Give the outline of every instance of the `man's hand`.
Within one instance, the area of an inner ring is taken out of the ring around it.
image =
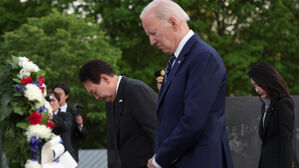
[[[77,115],[79,116],[76,116],[76,122],[80,127],[83,123],[83,119],[81,115]]]
[[[154,156],[150,159],[148,161],[147,167],[150,168],[156,168],[153,164],[152,162],[155,157],[155,155],[152,155]]]

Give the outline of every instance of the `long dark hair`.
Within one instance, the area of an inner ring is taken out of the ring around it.
[[[261,62],[253,66],[249,72],[247,73],[250,79],[254,80],[256,84],[266,91],[267,94],[271,101],[271,104],[274,103],[279,99],[283,97],[288,97],[293,105],[294,105],[294,103],[293,99],[290,94],[284,80],[277,70],[269,63],[265,62]]]

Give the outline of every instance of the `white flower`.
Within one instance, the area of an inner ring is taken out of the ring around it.
[[[48,113],[52,114],[52,110],[53,111],[51,106],[49,102],[44,98],[43,97],[41,102],[36,102],[35,105],[36,110],[37,109],[45,107],[46,108]]]
[[[25,165],[25,168],[41,168],[41,165],[36,161],[35,161],[28,159]]]
[[[36,136],[38,138],[40,138],[47,139],[51,137],[51,129],[47,127],[45,126],[47,125],[43,125],[38,124],[34,125],[31,125],[28,127],[26,132],[25,133],[25,134],[27,137],[28,142],[30,142],[31,137]]]
[[[31,84],[27,84],[26,87],[25,85],[26,89],[24,92],[24,96],[28,98],[28,100],[33,101],[39,101],[37,102],[42,103],[44,98],[44,97],[40,88],[34,84],[30,83]]]
[[[36,103],[35,104],[35,108],[38,109],[44,107],[44,103],[42,102],[43,103],[38,102]]]
[[[19,66],[23,68],[24,61],[25,62],[29,62],[30,60],[28,58],[24,57],[18,57],[19,61]]]
[[[44,87],[44,92],[43,96],[46,97],[47,93],[47,89],[45,84],[43,84],[42,87]]]
[[[19,79],[21,79],[25,77],[29,77],[30,75],[31,74],[24,69],[21,69],[17,76],[18,76]]]
[[[35,107],[36,109],[44,107],[46,102],[48,101],[43,97],[41,101],[40,102],[36,102],[35,105]]]
[[[37,65],[30,61],[27,61],[23,62],[23,69],[24,69],[28,72],[38,72],[39,71],[39,67]]]
[[[53,113],[53,110],[49,102],[47,100],[45,103],[45,108],[47,108],[48,113],[51,114]]]

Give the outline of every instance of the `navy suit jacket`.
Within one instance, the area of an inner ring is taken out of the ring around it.
[[[226,69],[217,51],[203,41],[195,34],[186,43],[171,70],[166,83],[162,87],[159,95],[158,106],[158,117],[159,123],[157,129],[157,142],[155,150],[157,163],[164,168],[170,167],[187,168],[194,168],[198,167],[209,168],[233,168],[232,161],[225,126],[225,100],[226,78]]]

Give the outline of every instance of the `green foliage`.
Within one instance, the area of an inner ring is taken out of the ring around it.
[[[61,14],[55,10],[49,16],[40,18],[32,18],[28,19],[28,23],[24,24],[14,31],[10,32],[6,32],[3,36],[4,41],[1,45],[1,51],[0,60],[4,60],[11,55],[18,56],[25,56],[37,64],[40,68],[45,70],[32,76],[38,76],[41,74],[47,74],[46,82],[49,92],[55,84],[63,82],[69,85],[71,90],[70,100],[69,104],[79,103],[85,106],[83,113],[84,120],[84,124],[87,128],[88,132],[88,138],[81,147],[86,148],[104,148],[106,143],[105,136],[105,103],[96,100],[87,93],[78,79],[78,73],[81,66],[86,62],[93,59],[101,59],[109,63],[118,73],[119,69],[117,63],[121,57],[121,51],[117,48],[113,47],[106,41],[105,34],[99,30],[99,24],[88,22],[81,18],[78,18],[73,15]],[[19,121],[17,115],[28,116],[28,113],[21,109],[14,108],[14,112],[8,108],[14,106],[12,102],[7,108],[1,104],[1,108],[5,108],[5,113],[1,113],[1,118],[4,118],[10,114],[13,120],[5,121],[9,126],[8,128],[12,130],[23,130],[24,125],[21,119]],[[0,90],[8,95],[14,95],[6,88],[12,88],[11,83],[8,87],[4,80],[8,75],[1,72],[1,85]],[[7,154],[8,158],[13,158],[12,155]],[[96,119],[95,116],[101,116]],[[4,97],[3,101],[6,101]],[[16,80],[16,82],[21,82]]]
[[[28,126],[27,116],[32,112],[33,112],[32,107],[28,101],[24,101],[24,96],[19,93],[14,87],[16,83],[19,84],[21,83],[19,79],[15,78],[18,73],[20,69],[17,65],[15,58],[11,59],[6,65],[5,63],[0,65],[0,101],[1,109],[0,126],[1,130],[4,134],[3,139],[3,148],[6,155],[9,159],[9,163],[10,167],[15,168],[19,167],[24,165],[27,158],[29,158],[29,151],[28,153],[29,145],[27,141],[26,142],[25,130]]]
[[[298,37],[299,25],[298,17],[299,13],[298,8],[299,4],[298,0],[278,0],[256,1],[231,0],[227,1],[222,0],[210,1],[184,0],[174,0],[184,8],[192,20],[188,23],[192,30],[198,33],[201,38],[213,46],[221,55],[228,71],[228,78],[227,95],[234,96],[232,95],[240,96],[252,94],[252,90],[246,73],[252,65],[262,61],[267,61],[273,64],[280,72],[285,79],[289,87],[292,94],[299,94],[299,54],[299,41]],[[159,51],[155,47],[151,47],[141,25],[139,15],[141,11],[150,1],[126,0],[118,1],[102,0],[100,3],[94,0],[85,0],[86,4],[78,7],[88,11],[89,16],[96,19],[101,16],[103,20],[101,28],[106,31],[111,39],[111,43],[121,48],[123,52],[123,57],[120,66],[122,72],[127,74],[131,77],[141,79],[155,88],[155,83],[153,75],[154,71],[164,67],[168,56],[166,56]]]
[[[14,125],[7,125],[8,129],[5,130],[5,134],[4,137],[6,137],[3,142],[3,151],[4,149],[6,155],[9,159],[9,167],[12,168],[17,168],[24,167],[26,160],[30,155],[29,149],[29,145],[24,134],[24,130],[13,126]]]
[[[169,57],[160,51],[155,48],[157,47],[150,46],[148,38],[143,30],[140,18],[139,20],[139,15],[145,5],[151,1],[151,0],[138,1],[136,0],[131,1],[127,0],[122,1],[116,0],[102,0],[100,3],[96,1],[92,0],[85,0],[86,4],[78,7],[86,10],[88,14],[87,16],[93,19],[98,20],[100,15],[103,19],[101,23],[101,29],[105,31],[109,37],[110,43],[122,49],[123,54],[122,57],[122,61],[119,62],[120,69],[120,73],[133,78],[139,79],[152,86],[152,88],[156,89],[156,83],[154,75],[154,72],[160,69],[164,68]]]
[[[62,12],[63,11],[69,8],[71,4],[74,0],[60,0],[55,2],[52,0],[28,0],[24,2],[22,2],[19,0],[1,0],[0,3],[0,35],[4,34],[5,32],[12,31],[16,29],[21,25],[25,23],[26,23],[28,17],[40,17],[48,15],[51,12],[52,8],[55,8]]]

